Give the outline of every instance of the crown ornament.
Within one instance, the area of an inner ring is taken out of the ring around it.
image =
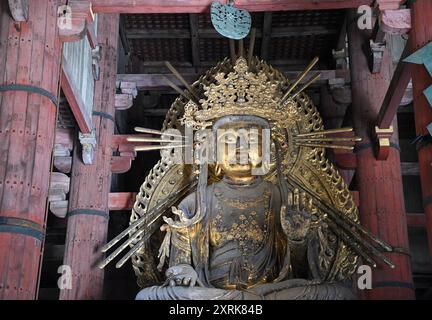
[[[203,129],[211,126],[214,120],[229,115],[252,115],[261,117],[272,123],[282,127],[286,127],[294,121],[298,120],[298,116],[297,103],[291,99],[282,100],[282,93],[277,82],[269,80],[265,72],[261,71],[257,73],[249,71],[248,65],[245,58],[239,57],[236,61],[233,67],[234,71],[227,74],[222,72],[216,74],[215,78],[216,82],[204,87],[204,94],[206,98],[199,100],[199,105],[191,100],[185,106],[184,116],[181,120],[184,125],[198,129]]]
[[[182,125],[197,131],[202,129],[211,128],[218,118],[231,115],[244,115],[260,117],[268,121],[274,134],[274,138],[285,140],[284,130],[289,130],[297,124],[304,124],[304,90],[321,76],[319,72],[312,76],[299,87],[301,83],[320,59],[316,56],[288,87],[284,93],[281,87],[282,81],[276,77],[269,76],[265,68],[255,68],[251,71],[250,65],[244,57],[240,56],[232,66],[233,72],[215,72],[214,79],[209,85],[207,81],[201,81],[202,92],[198,93],[180,74],[170,63],[166,62],[167,67],[187,89],[183,91],[166,78],[166,83],[187,100],[182,117],[178,119]],[[360,141],[360,138],[354,136],[353,128],[339,128],[335,129],[306,132],[298,132],[292,135],[292,140],[283,142],[295,146],[311,148],[353,149],[356,142]],[[184,136],[159,131],[152,129],[137,127],[135,131],[160,136],[160,138],[128,138],[128,141],[137,142],[159,142],[160,145],[139,146],[135,147],[135,151],[149,151],[188,147],[181,142]],[[264,62],[257,61],[258,65]],[[172,142],[177,142],[173,146]]]

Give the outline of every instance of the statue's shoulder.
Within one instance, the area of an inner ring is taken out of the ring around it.
[[[181,201],[178,206],[179,209],[182,210],[186,217],[190,219],[191,218],[194,216],[195,212],[195,206],[196,202],[195,200],[196,196],[196,192],[192,192],[184,198]]]

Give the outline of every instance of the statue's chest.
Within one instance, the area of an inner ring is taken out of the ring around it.
[[[245,256],[258,250],[265,241],[267,237],[269,225],[269,220],[271,216],[270,199],[270,192],[267,191],[263,194],[252,197],[245,197],[241,195],[229,194],[231,195],[224,194],[215,189],[215,194],[213,199],[212,212],[210,226],[210,242],[213,247],[222,247],[229,243],[234,243]]]

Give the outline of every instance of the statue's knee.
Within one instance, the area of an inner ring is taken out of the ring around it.
[[[135,300],[156,300],[158,299],[157,294],[157,286],[152,286],[154,287],[148,287],[143,289],[139,291],[135,298]]]

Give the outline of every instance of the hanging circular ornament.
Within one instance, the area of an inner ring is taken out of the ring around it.
[[[220,34],[224,36],[232,39],[239,40],[244,38],[248,35],[251,28],[251,17],[250,13],[245,10],[234,8],[233,1],[229,1],[226,5],[223,5],[218,2],[213,2],[211,6],[211,20],[214,27]]]

